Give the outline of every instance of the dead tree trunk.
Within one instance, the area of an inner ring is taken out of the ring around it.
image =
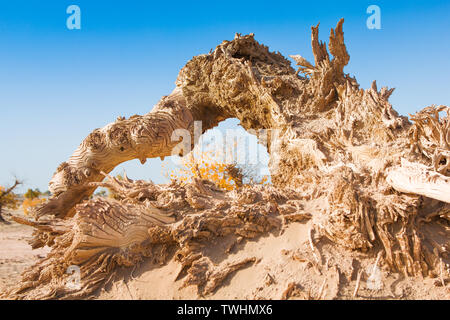
[[[9,188],[4,191],[0,191],[0,221],[1,223],[5,223],[7,221],[3,218],[2,214],[3,212],[3,208],[9,206],[14,205],[15,200],[9,199],[8,198],[17,186],[19,186],[22,182],[16,179],[14,184]]]
[[[89,225],[109,225],[104,229],[109,237],[122,237],[119,231],[136,219],[127,220],[130,204],[138,207],[137,212],[144,212],[146,208],[189,208],[200,211],[211,206],[215,194],[199,185],[187,187],[169,199],[158,187],[132,182],[114,182],[124,196],[123,205],[85,201],[104,178],[102,172],[108,173],[124,161],[168,156],[179,141],[171,141],[172,133],[177,129],[186,129],[193,134],[195,120],[202,121],[202,132],[229,118],[238,118],[246,130],[272,129],[276,135],[257,133],[260,141],[267,142],[273,184],[278,189],[276,199],[282,199],[283,190],[294,189],[295,193],[309,199],[323,197],[329,205],[321,213],[319,230],[332,241],[347,248],[364,252],[383,249],[385,263],[392,269],[411,275],[432,275],[439,261],[448,259],[441,249],[449,244],[426,241],[430,223],[448,236],[449,210],[450,126],[449,107],[428,107],[412,117],[413,124],[405,117],[399,116],[388,101],[393,89],[378,89],[375,82],[366,90],[360,89],[356,80],[343,71],[350,58],[345,47],[341,20],[330,34],[328,47],[318,39],[318,26],[312,28],[312,45],[314,64],[299,55],[291,56],[300,68],[296,72],[287,59],[255,41],[253,35],[242,36],[237,34],[234,40],[222,42],[212,53],[195,57],[180,71],[174,92],[160,101],[149,114],[125,119],[121,118],[104,128],[95,130],[86,138],[68,161],[60,165],[49,184],[54,197],[37,210],[37,217],[55,216],[54,220],[46,220],[42,223],[30,223],[40,230],[34,246],[57,243],[52,258],[41,263],[48,265],[57,261],[67,264],[73,255],[84,255],[106,265],[105,244],[99,246]],[[150,231],[148,242],[162,244],[177,244],[181,250],[190,248],[187,241],[176,239],[170,221],[157,226],[154,220],[144,218]],[[66,223],[80,226],[70,232],[54,227]],[[133,264],[118,252],[107,259],[118,259],[127,265]],[[186,223],[193,217],[180,215],[175,218]],[[131,242],[122,241],[121,248],[132,250]],[[39,279],[39,271],[35,269],[29,279]],[[65,236],[65,246],[54,239]],[[211,237],[211,232],[201,231],[205,238]],[[265,231],[264,227],[252,226],[253,230]],[[446,118],[438,115],[444,111],[448,112]]]
[[[0,222],[4,223],[6,221],[3,217],[2,214],[3,210],[2,212],[3,208],[3,207],[0,203]]]

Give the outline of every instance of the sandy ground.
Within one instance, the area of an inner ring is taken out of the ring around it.
[[[228,275],[220,286],[212,294],[198,297],[196,287],[192,286],[182,287],[187,275],[179,275],[181,265],[173,258],[163,265],[157,265],[150,262],[141,263],[132,270],[124,269],[113,283],[101,289],[96,298],[109,300],[124,299],[280,299],[284,297],[294,299],[450,299],[450,279],[446,276],[446,287],[442,286],[439,279],[406,278],[400,275],[391,273],[381,266],[378,276],[380,286],[376,289],[370,286],[370,276],[376,257],[368,257],[337,248],[323,239],[315,242],[316,258],[312,252],[308,238],[311,222],[306,223],[292,223],[280,232],[275,233],[253,240],[235,245],[229,254],[223,253],[231,244],[226,238],[210,244],[203,252],[218,267],[247,258],[256,258],[256,262],[248,265]],[[20,280],[20,273],[26,268],[48,253],[49,248],[32,250],[26,241],[31,237],[32,228],[11,222],[10,224],[0,224],[0,293]],[[357,282],[357,274],[362,270],[358,294],[353,296]],[[19,210],[13,214],[21,215]]]
[[[391,273],[380,268],[380,288],[375,290],[371,289],[369,278],[375,258],[364,260],[364,256],[339,249],[323,240],[317,243],[317,248],[321,266],[319,271],[314,262],[314,257],[311,253],[308,238],[310,224],[292,223],[279,234],[274,234],[238,245],[230,254],[216,254],[229,245],[225,239],[211,244],[204,252],[214,263],[217,267],[247,258],[256,257],[256,262],[229,275],[218,289],[210,295],[198,298],[195,286],[183,287],[184,277],[176,279],[180,269],[179,263],[172,259],[164,267],[145,262],[130,273],[125,271],[123,277],[110,286],[101,290],[98,298],[103,299],[279,299],[285,297],[292,299],[443,299],[450,299],[450,286],[442,287],[437,279],[406,278],[400,275]],[[357,295],[353,297],[359,270],[363,270]],[[289,294],[289,285],[296,288]]]
[[[49,248],[41,248],[33,251],[27,241],[32,236],[33,229],[30,227],[18,224],[12,221],[7,224],[0,223],[0,291],[2,291],[20,280],[20,275],[25,268],[33,264],[41,257],[45,256],[49,250]],[[21,216],[23,211],[21,209],[14,211],[10,211],[6,210],[3,215],[6,220],[10,220],[8,216],[10,213]]]

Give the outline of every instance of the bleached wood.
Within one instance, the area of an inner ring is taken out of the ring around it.
[[[450,204],[450,177],[445,176],[431,170],[425,166],[417,163],[412,163],[402,158],[401,166],[389,170],[387,177],[387,181],[395,190],[406,193],[410,193],[422,195],[427,197],[445,202]]]

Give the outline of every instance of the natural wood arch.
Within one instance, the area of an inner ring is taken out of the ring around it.
[[[91,291],[105,277],[101,270],[119,265],[131,266],[145,255],[149,247],[177,246],[182,264],[193,269],[193,260],[207,264],[195,249],[199,242],[230,233],[243,234],[250,238],[275,228],[281,223],[275,214],[293,213],[285,221],[311,220],[312,214],[294,213],[297,209],[286,204],[287,198],[293,201],[323,198],[328,205],[314,221],[321,234],[340,246],[363,252],[381,251],[385,264],[391,269],[410,275],[436,275],[436,269],[449,258],[439,252],[449,243],[439,244],[427,240],[427,233],[437,230],[450,237],[447,225],[450,220],[450,109],[446,106],[429,106],[411,117],[412,122],[397,113],[388,101],[394,89],[378,88],[375,82],[366,90],[360,89],[356,80],[342,71],[350,58],[345,47],[341,20],[330,33],[328,46],[318,40],[318,26],[312,27],[312,45],[314,64],[299,55],[291,56],[300,68],[296,71],[280,53],[273,53],[255,40],[253,35],[236,35],[235,40],[222,42],[212,53],[195,57],[179,72],[174,91],[161,99],[150,113],[125,119],[121,118],[101,129],[94,130],[81,144],[69,160],[59,166],[49,185],[54,197],[36,210],[37,217],[49,216],[43,222],[19,221],[38,228],[33,246],[54,245],[52,256],[24,275],[26,282],[15,294],[28,290],[33,283],[51,287],[51,274],[62,279],[65,275],[52,269],[54,262],[65,266],[75,261],[82,264],[87,276],[95,278],[95,285],[88,283],[83,294]],[[280,134],[277,141],[268,141],[273,187],[247,190],[241,194],[223,195],[207,182],[197,181],[187,186],[158,186],[141,181],[118,181],[112,178],[102,183],[105,174],[124,161],[169,156],[177,142],[170,139],[175,129],[185,129],[193,133],[195,120],[202,121],[203,132],[227,118],[238,118],[245,130],[277,129]],[[122,195],[124,201],[96,200],[82,202],[100,185],[108,186]],[[253,204],[259,211],[251,217],[239,211],[242,204]],[[224,208],[234,200],[237,205],[231,216]],[[217,232],[197,230],[200,221]],[[134,227],[143,225],[144,231],[148,226],[148,234]],[[199,213],[195,218],[189,215],[192,211]],[[186,209],[187,215],[176,215]]]

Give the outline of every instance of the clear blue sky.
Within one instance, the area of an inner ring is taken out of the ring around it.
[[[390,101],[401,114],[412,113],[430,104],[450,104],[450,35],[450,1],[444,1],[269,1],[166,1],[154,3],[150,1],[16,1],[0,2],[0,184],[9,183],[13,174],[26,180],[26,187],[37,187],[46,191],[48,182],[58,164],[66,160],[89,132],[114,120],[119,116],[148,113],[161,96],[170,93],[179,70],[193,56],[207,52],[226,39],[231,40],[235,33],[255,33],[256,39],[283,54],[300,54],[311,60],[310,27],[321,21],[321,39],[328,40],[329,31],[341,17],[345,18],[344,30],[347,46],[351,59],[346,71],[354,75],[365,89],[375,78],[379,84],[397,88]],[[148,178],[161,183],[160,160],[153,160],[142,166],[135,160],[124,166],[132,177]],[[66,7],[76,3],[81,9],[81,30],[67,30],[66,25]],[[366,27],[367,7],[376,3],[381,9],[382,30],[370,30]],[[227,125],[236,127],[236,122]]]

